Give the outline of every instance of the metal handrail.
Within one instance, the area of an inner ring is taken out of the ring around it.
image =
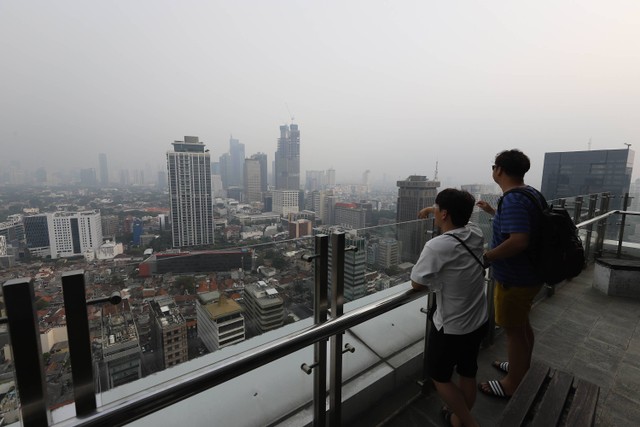
[[[319,325],[315,325],[213,364],[199,369],[176,379],[136,394],[128,398],[100,407],[92,414],[81,417],[75,417],[54,425],[59,427],[74,426],[103,426],[108,427],[124,425],[228,381],[254,369],[318,342],[345,331],[357,325],[417,299],[429,295],[425,287],[425,291],[411,289],[390,296],[352,311]]]
[[[601,215],[595,217],[588,220],[583,221],[575,225],[578,228],[583,228],[591,224],[596,223],[605,218],[615,214],[634,215],[640,215],[640,211],[627,211],[617,210],[613,210]]]

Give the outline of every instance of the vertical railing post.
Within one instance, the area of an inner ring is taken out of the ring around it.
[[[77,415],[81,416],[89,414],[96,409],[95,386],[93,375],[93,368],[90,335],[88,321],[84,271],[76,270],[62,274],[62,285],[67,327],[75,406]]]
[[[599,234],[596,238],[595,248],[593,248],[593,258],[602,256],[603,249],[604,245],[604,235],[607,229],[607,220],[598,221],[598,227],[596,231]],[[602,193],[600,196],[600,211],[598,212],[601,216],[604,213],[609,211],[609,193]],[[589,256],[587,252],[587,257]]]
[[[330,405],[329,426],[340,426],[342,415],[341,407],[342,393],[342,349],[343,337],[341,332],[331,337],[330,356]],[[344,273],[345,251],[345,232],[339,232],[331,235],[332,278],[331,300],[331,318],[337,318],[343,315],[344,294]]]
[[[488,330],[483,343],[484,346],[488,346],[493,345],[495,337],[495,312],[494,303],[495,281],[492,275],[491,267],[490,266],[487,283],[486,293],[488,312]]]
[[[575,199],[574,210],[573,220],[575,224],[581,222],[581,214],[583,202],[583,197],[578,195]]]
[[[589,196],[588,219],[592,219],[595,215],[597,200],[597,194],[593,194]],[[589,253],[590,249],[593,230],[593,224],[588,224],[586,232],[586,238],[584,243],[584,247],[585,253]]]
[[[329,236],[321,234],[315,236],[315,269],[314,274],[315,278],[314,301],[314,324],[318,325],[324,323],[327,319],[328,303],[327,299],[328,273],[328,252]],[[327,359],[327,340],[322,340],[314,344],[314,360],[317,365],[314,371],[314,392],[313,396],[314,406],[314,427],[326,427],[326,421]]]
[[[4,301],[6,306],[13,360],[15,368],[15,374],[21,410],[23,426],[48,426],[47,404],[45,398],[46,393],[40,334],[36,310],[34,304],[35,300],[32,280],[28,278],[11,279],[3,284]]]
[[[626,213],[622,213],[622,215],[619,232],[618,244],[616,257],[619,258],[621,257],[623,237],[624,237],[624,231],[626,220]],[[625,192],[623,202],[622,211],[626,211],[628,207],[629,199],[629,194]]]
[[[435,293],[430,291],[427,295],[427,310],[421,309],[426,315],[426,327],[424,340],[423,361],[423,379],[421,382],[421,393],[424,395],[428,394],[431,388],[432,383],[428,375],[428,368],[429,364],[428,351],[433,320],[433,312],[435,309]]]

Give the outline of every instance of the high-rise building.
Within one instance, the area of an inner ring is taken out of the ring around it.
[[[82,185],[91,186],[91,187],[96,186],[98,182],[97,183],[96,170],[93,168],[88,168],[84,169],[80,169],[80,182]]]
[[[336,173],[335,169],[331,168],[327,170],[326,178],[327,180],[327,185],[330,189],[331,188],[335,187],[336,183]]]
[[[240,143],[238,139],[231,137],[229,143],[230,147],[229,152],[230,156],[229,158],[230,162],[228,171],[229,175],[229,179],[228,186],[234,186],[243,187],[243,172],[245,157],[245,148],[244,144]]]
[[[23,221],[23,216],[20,214],[15,214],[7,217],[7,220],[3,222],[0,222],[0,236],[5,236],[7,244],[11,244],[17,246],[25,241],[25,227]]]
[[[246,314],[253,322],[258,330],[263,332],[283,326],[284,316],[283,300],[274,287],[268,285],[262,281],[255,283],[246,285],[244,291],[244,301],[246,308]]]
[[[48,216],[45,214],[39,214],[37,215],[25,216],[23,220],[27,245],[32,256],[48,256],[51,254],[50,249],[50,244],[48,226]]]
[[[257,153],[253,155],[252,154],[251,159],[258,161],[260,165],[261,185],[261,190],[264,194],[268,189],[268,178],[267,159],[267,155],[264,153]]]
[[[87,252],[93,252],[101,246],[103,237],[100,211],[96,210],[91,211],[75,212],[63,212],[47,213],[47,218],[49,238],[51,250],[51,258],[54,259],[61,257],[70,257],[83,255]]]
[[[403,222],[407,222],[404,224],[399,224],[397,228],[397,234],[401,247],[401,260],[407,262],[416,262],[426,242],[430,237],[428,234],[428,221],[417,221],[417,214],[423,208],[434,204],[440,182],[434,180],[430,181],[424,176],[413,175],[404,180],[397,181],[398,190],[397,209],[396,219],[398,223]]]
[[[260,161],[257,159],[249,158],[244,161],[244,191],[245,201],[249,203],[256,202],[262,202],[262,177]]]
[[[293,190],[298,191],[300,188],[300,132],[297,124],[280,126],[280,137],[278,140],[278,147],[275,156],[275,186],[276,190]]]
[[[227,189],[230,185],[231,180],[230,175],[231,166],[230,153],[225,153],[220,156],[219,161],[219,170],[224,190]]]
[[[217,291],[212,291],[199,294],[196,309],[197,313],[198,335],[209,351],[212,352],[219,349],[239,342],[245,340],[245,324],[243,311],[239,304],[231,299],[227,298],[225,294],[221,294]]]
[[[128,169],[122,169],[124,170],[120,170],[120,184],[123,186],[129,186],[131,185],[131,181],[129,171]]]
[[[109,183],[108,170],[107,157],[105,153],[100,153],[99,156],[99,170],[100,184],[103,186],[107,186]]]
[[[316,191],[324,189],[325,185],[326,179],[325,171],[321,171],[308,170],[306,173],[305,185],[305,189],[309,191]]]
[[[541,191],[547,200],[605,192],[609,192],[614,198],[610,201],[609,209],[621,209],[621,196],[629,191],[634,159],[634,150],[626,149],[619,149],[545,153]]]
[[[286,216],[290,213],[294,213],[299,211],[299,196],[298,191],[288,190],[274,190],[271,192],[272,196],[272,208],[273,212],[279,213],[281,216]]]
[[[380,269],[385,269],[395,265],[399,265],[398,250],[398,240],[391,238],[382,238],[378,243],[376,255],[376,262],[375,266]]]
[[[352,301],[366,295],[367,291],[365,277],[367,258],[367,247],[366,240],[363,236],[358,236],[356,230],[345,232],[345,247],[354,246],[356,250],[352,250],[344,252],[344,288],[343,292],[345,301]],[[336,232],[342,232],[346,231],[340,226],[328,226],[324,225],[313,230],[313,234],[325,234],[330,235]],[[332,268],[333,258],[333,250],[332,245],[329,245],[329,272]],[[333,279],[330,273],[328,277],[329,292],[331,292]]]
[[[366,227],[366,209],[358,208],[356,203],[349,203],[339,202],[335,204],[335,217],[334,224],[347,228],[354,229],[361,229]]]
[[[102,358],[99,363],[101,379],[101,384],[105,384],[107,390],[142,378],[142,373],[139,337],[129,303],[129,299],[123,299],[118,305],[102,304],[102,335],[101,339],[102,347]]]
[[[120,234],[120,218],[116,215],[101,215],[101,223],[102,227],[103,237],[107,237],[115,241],[115,237]]]
[[[366,241],[364,237],[357,236],[355,233],[348,233],[345,238],[345,242],[346,246],[354,246],[356,250],[347,251],[344,255],[345,259],[344,266],[344,295],[345,301],[353,301],[366,295],[366,284],[365,280],[366,262]]]
[[[214,244],[214,229],[212,199],[210,156],[203,143],[196,136],[185,136],[185,141],[176,141],[172,144],[175,152],[167,152],[167,163],[169,180],[170,209],[173,243],[173,247],[182,247],[206,245]]]
[[[187,324],[173,298],[167,296],[163,296],[149,301],[151,317],[153,318],[154,322],[152,327],[155,332],[156,340],[158,347],[162,355],[162,363],[163,369],[187,361],[188,357]]]
[[[164,191],[167,187],[167,175],[165,171],[158,171],[157,174],[157,179],[156,186],[158,190]]]

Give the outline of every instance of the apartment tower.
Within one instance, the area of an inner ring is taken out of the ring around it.
[[[184,141],[177,141],[173,142],[174,152],[167,152],[167,164],[169,180],[170,209],[173,247],[182,247],[206,245],[214,244],[214,228],[212,206],[212,196],[210,156],[203,143],[195,136],[185,136]]]

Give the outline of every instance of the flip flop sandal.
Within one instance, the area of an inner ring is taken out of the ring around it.
[[[492,380],[487,382],[478,384],[478,390],[484,394],[492,397],[503,398],[507,399],[511,397],[505,393],[505,391],[501,383],[497,380]]]
[[[501,361],[494,361],[493,363],[492,361],[492,366],[497,369],[505,373],[508,373],[509,369],[509,362],[507,361],[499,362]]]
[[[443,406],[440,411],[443,418],[446,426],[452,426],[451,420],[453,413],[447,406]]]

